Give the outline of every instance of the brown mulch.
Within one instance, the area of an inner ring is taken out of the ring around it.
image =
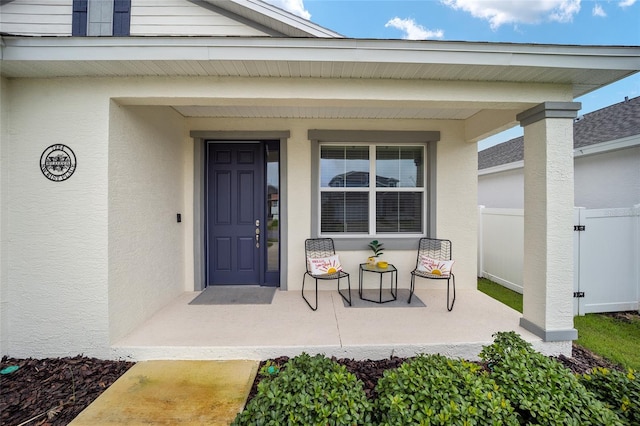
[[[94,400],[119,377],[135,363],[122,361],[108,361],[78,356],[73,358],[19,359],[3,357],[0,366],[0,370],[10,366],[19,366],[18,370],[9,374],[0,375],[0,424],[13,426],[22,425],[36,425],[47,426],[66,425]],[[358,361],[347,359],[336,360],[359,378],[364,383],[366,395],[370,398],[375,398],[375,385],[386,369],[399,367],[406,359],[394,357],[389,359]],[[557,359],[576,373],[583,373],[594,367],[620,368],[619,367],[581,347],[574,345],[571,359],[563,356]],[[270,361],[283,365],[289,358],[281,357]],[[259,378],[254,383],[249,399],[255,395]]]
[[[345,366],[348,371],[352,373],[363,382],[366,395],[370,399],[375,399],[375,387],[377,382],[382,376],[385,370],[399,367],[406,359],[404,358],[393,357],[389,359],[357,361],[352,359],[337,359],[333,358],[337,363]],[[621,370],[621,367],[603,358],[580,346],[573,344],[571,359],[562,355],[556,359],[573,372],[579,374],[585,373],[595,367],[602,367]],[[253,398],[257,392],[257,387],[261,377],[258,375],[255,380],[249,395],[249,401]],[[280,357],[269,361],[279,366],[283,366],[289,359],[288,357]],[[264,366],[266,362],[261,362],[260,368]]]
[[[10,366],[19,366],[18,370],[8,374],[0,374],[0,424],[13,426],[22,425],[66,425],[135,363],[120,361],[108,361],[79,356],[71,358],[19,359],[3,357],[0,366],[0,371]]]

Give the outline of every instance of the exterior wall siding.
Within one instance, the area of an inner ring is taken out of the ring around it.
[[[581,157],[575,159],[575,206],[593,209],[624,207],[640,204],[640,145],[631,148]]]
[[[7,155],[8,175],[7,190],[1,204],[7,205],[8,220],[6,247],[6,263],[9,331],[7,354],[18,357],[64,356],[74,354],[102,357],[108,356],[108,273],[107,269],[108,221],[108,171],[107,167],[109,106],[106,86],[97,85],[90,80],[22,80],[9,81],[10,108],[8,138],[2,142]],[[52,144],[65,144],[73,150],[77,159],[77,169],[70,179],[60,182],[50,181],[41,174],[39,162],[43,151]]]
[[[206,99],[211,106],[235,99],[255,99],[255,103],[285,104],[293,99],[358,98],[364,92],[380,99],[397,97],[394,84],[378,80],[373,95],[362,84],[355,87],[348,81],[221,78],[168,79],[164,78],[80,78],[76,79],[19,79],[2,82],[9,94],[10,112],[3,112],[9,125],[2,127],[2,258],[3,296],[2,327],[9,330],[5,350],[8,355],[42,357],[82,354],[109,358],[111,344],[152,316],[153,312],[182,291],[193,291],[193,193],[194,183],[193,142],[188,136],[191,131],[289,131],[291,136],[286,143],[283,192],[296,195],[288,203],[286,248],[288,266],[285,270],[286,290],[299,291],[305,266],[303,246],[311,231],[311,199],[316,191],[311,186],[311,152],[308,129],[439,131],[437,170],[437,208],[436,237],[452,239],[458,288],[474,289],[476,285],[476,169],[476,144],[465,141],[463,121],[254,118],[184,118],[167,105],[196,105]],[[55,142],[71,146],[79,162],[75,174],[65,182],[50,182],[38,170],[41,152]],[[399,287],[408,288],[416,250],[387,251],[384,258],[399,267]],[[358,264],[365,261],[370,252],[363,243],[362,250],[343,251],[340,258],[357,283]],[[442,286],[424,280],[418,286]],[[176,213],[182,213],[183,223],[176,223]]]
[[[267,34],[202,6],[186,0],[164,0],[160,2],[151,2],[144,0],[132,0],[131,7],[131,36],[263,36]]]
[[[15,0],[0,6],[0,33],[6,33],[18,35],[61,36],[71,36],[72,30],[72,8],[73,0]]]
[[[8,317],[9,308],[8,287],[7,272],[8,252],[7,247],[8,243],[7,239],[8,223],[7,193],[8,185],[8,164],[6,152],[7,151],[8,135],[7,130],[9,125],[8,120],[9,92],[9,84],[8,80],[4,78],[0,78],[0,108],[0,354],[5,354],[8,347],[9,326]]]
[[[135,36],[266,36],[269,34],[216,12],[204,5],[199,5],[187,0],[165,0],[159,1],[131,0],[131,24],[130,35]],[[0,6],[0,32],[18,35],[37,36],[72,36],[72,12],[73,0],[14,0]]]
[[[184,264],[185,232],[192,223],[184,213],[184,156],[192,148],[184,133],[184,118],[169,107],[125,107],[112,102],[109,122],[109,205],[108,209],[109,225],[109,313],[110,335],[112,343],[125,335],[163,306],[186,290],[184,280]],[[179,224],[175,218],[179,212],[185,219]],[[188,291],[193,291],[193,285],[189,286]]]
[[[288,231],[288,247],[287,290],[300,291],[305,267],[304,240],[311,237],[311,198],[315,192],[311,184],[311,147],[307,134],[309,129],[426,131],[440,131],[443,139],[438,145],[438,192],[437,237],[452,239],[454,249],[456,282],[459,289],[476,289],[476,262],[477,234],[475,222],[467,219],[477,216],[475,160],[477,153],[475,144],[464,142],[456,137],[462,134],[463,128],[454,122],[445,122],[418,120],[337,120],[237,119],[192,118],[187,121],[190,130],[208,130],[231,131],[241,129],[249,131],[290,130],[291,136],[287,143],[289,163],[282,166],[287,168],[287,182],[282,182],[289,194],[295,194],[295,199],[289,202]],[[410,272],[415,267],[417,242],[415,238],[416,250],[387,250],[383,257],[399,269],[398,282],[399,288],[409,288]],[[358,264],[366,261],[371,252],[363,242],[363,250],[339,251],[341,261],[346,270],[352,273],[352,286],[357,284]],[[453,170],[442,165],[461,161],[470,163],[469,172],[462,166]],[[442,288],[442,283],[430,280],[421,280],[418,286]],[[455,182],[444,182],[453,178]]]
[[[481,205],[494,208],[524,208],[524,177],[522,168],[518,169],[512,170],[478,176],[478,205]]]
[[[634,147],[580,157],[574,159],[574,206],[592,209],[625,207],[640,204],[640,146]],[[478,176],[478,205],[494,208],[524,208],[524,185],[523,168],[511,170]]]
[[[455,123],[451,123],[442,130],[442,138],[438,145],[437,156],[437,226],[436,237],[452,240],[453,257],[455,261],[454,270],[458,287],[465,289],[477,289],[477,223],[474,219],[477,215],[477,176],[475,172],[477,168],[477,145],[464,140],[463,126],[459,126]]]

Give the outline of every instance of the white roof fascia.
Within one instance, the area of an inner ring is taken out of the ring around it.
[[[500,165],[488,168],[482,169],[478,171],[478,176],[480,176],[498,173],[513,170],[520,169],[524,167],[524,160],[521,160],[514,162]]]
[[[64,61],[121,60],[135,61],[146,60],[218,60],[304,61],[315,62],[447,64],[457,65],[516,66],[525,67],[621,70],[628,70],[630,75],[640,70],[640,47],[602,46],[550,46],[476,43],[472,42],[447,42],[392,40],[328,39],[314,38],[178,37],[37,37],[3,36],[2,60]]]
[[[600,143],[574,149],[574,158],[614,151],[633,147],[640,146],[640,134],[614,140]]]
[[[248,11],[262,15],[266,18],[270,19],[307,34],[309,37],[330,38],[344,38],[341,34],[337,33],[296,15],[262,1],[256,0],[203,0],[206,2],[215,6],[244,17],[251,19],[251,14],[245,11]]]

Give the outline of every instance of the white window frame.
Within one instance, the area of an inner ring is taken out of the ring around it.
[[[320,151],[323,146],[337,146],[341,147],[358,146],[367,146],[369,150],[369,187],[322,187],[320,180],[316,191],[318,211],[317,216],[319,236],[336,238],[349,237],[386,238],[390,236],[402,238],[418,238],[425,235],[427,223],[427,207],[428,203],[427,196],[427,150],[424,143],[409,143],[393,144],[382,142],[373,143],[361,142],[324,142],[317,144]],[[377,187],[377,172],[376,167],[377,159],[376,155],[377,147],[388,147],[395,145],[405,147],[420,147],[422,151],[423,168],[422,187]],[[323,193],[331,192],[342,193],[347,192],[368,193],[368,232],[350,232],[322,233],[322,205],[321,198]],[[418,233],[392,232],[377,233],[377,200],[378,194],[384,192],[395,192],[422,193],[421,218],[421,229]],[[319,153],[317,167],[321,177],[321,156]]]
[[[311,200],[310,237],[315,238],[320,237],[320,220],[318,216],[320,211],[320,171],[319,167],[320,143],[335,142],[351,144],[361,142],[369,144],[376,143],[383,145],[400,145],[421,144],[425,145],[425,171],[427,175],[423,214],[427,215],[424,225],[424,236],[435,237],[436,228],[437,194],[436,190],[437,164],[437,147],[440,136],[440,131],[399,131],[364,130],[308,129],[308,139],[311,144],[311,156],[309,166],[311,170],[311,182],[310,190]],[[359,250],[367,247],[373,236],[362,234],[345,234],[334,236],[336,250]],[[380,238],[384,240],[386,249],[399,250],[415,249],[416,239],[402,234],[383,234]]]

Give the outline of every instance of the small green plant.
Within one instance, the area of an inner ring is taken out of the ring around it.
[[[591,372],[579,376],[581,383],[601,401],[602,401],[622,419],[626,419],[630,425],[640,425],[640,377],[636,375],[635,371],[631,369],[625,372],[603,368],[594,368]]]
[[[378,241],[379,240],[372,240],[368,245],[368,247],[372,250],[373,254],[372,258],[373,257],[378,257],[382,255],[384,250],[383,243]]]
[[[260,377],[270,377],[276,375],[280,372],[281,366],[271,360],[269,360],[260,368],[259,373]]]
[[[286,362],[277,374],[269,374],[269,366],[265,365],[266,376],[260,381],[256,395],[249,403],[243,412],[239,413],[232,424],[239,425],[371,425],[371,404],[367,399],[362,382],[344,367],[321,355],[312,357],[304,353]]]
[[[624,424],[616,414],[608,408],[583,386],[575,375],[560,363],[537,352],[515,332],[499,332],[494,335],[494,344],[483,347],[479,357],[486,362],[491,372],[491,376],[502,389],[506,396],[515,406],[524,424],[541,425],[620,425]]]
[[[464,361],[452,360],[440,355],[419,355],[396,369],[386,371],[376,386],[377,395],[374,414],[378,416],[379,424],[385,425],[519,425],[518,418],[511,404],[504,396],[500,388],[479,365]]]

